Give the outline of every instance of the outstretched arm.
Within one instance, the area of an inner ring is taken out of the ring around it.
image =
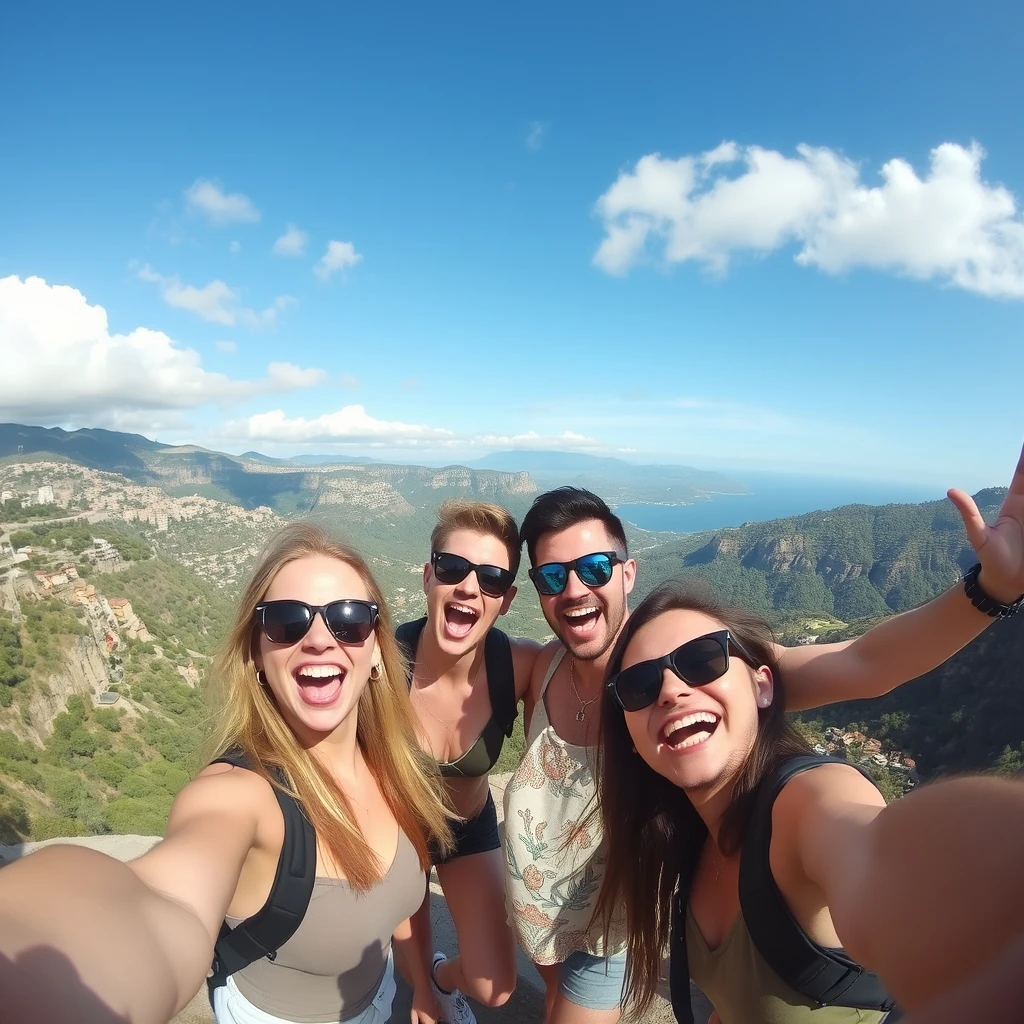
[[[785,683],[787,710],[802,710],[842,701],[876,697],[935,668],[954,655],[995,620],[973,607],[960,582],[947,591],[919,608],[888,618],[855,640],[837,644],[776,648]],[[987,526],[972,498],[960,489],[947,492],[960,513],[968,536],[981,564],[979,584],[990,597],[1008,605],[1024,593],[1024,449],[995,524]]]
[[[25,1010],[10,1019],[48,1021],[87,1021],[97,1024],[165,1024],[201,987],[211,962],[215,939],[255,833],[255,816],[248,801],[252,784],[235,776],[199,777],[177,796],[165,840],[139,860],[128,865],[85,847],[56,845],[35,853],[0,870],[0,966],[0,1018],[13,1006]],[[87,1011],[84,1017],[78,1006],[84,998]]]
[[[837,934],[850,955],[864,966],[879,973],[900,1005],[910,1010],[928,1005],[998,958],[1024,934],[1024,782],[990,777],[963,778],[926,786],[886,807],[873,787],[849,766],[827,765],[796,777],[780,794],[773,813],[773,833],[783,839],[783,850],[794,842],[803,875],[823,891]]]

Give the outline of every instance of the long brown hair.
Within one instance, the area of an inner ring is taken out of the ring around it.
[[[281,715],[269,689],[259,684],[252,655],[259,636],[253,613],[279,571],[290,562],[310,556],[325,556],[343,562],[357,572],[380,611],[375,634],[381,658],[380,668],[364,688],[358,703],[357,741],[367,765],[399,825],[415,847],[422,867],[429,871],[428,844],[432,841],[445,848],[451,844],[447,805],[435,764],[421,751],[416,738],[414,720],[405,685],[405,666],[393,633],[392,621],[379,587],[362,557],[315,524],[300,522],[286,525],[271,538],[239,601],[232,628],[215,661],[208,693],[214,709],[214,728],[208,744],[209,760],[235,747],[245,752],[256,772],[300,801],[323,849],[355,890],[367,890],[382,877],[385,868],[363,838],[348,798],[323,760],[302,746]],[[274,767],[282,771],[287,783],[282,787],[272,774]]]
[[[658,983],[662,955],[669,938],[673,897],[677,884],[688,886],[708,830],[684,792],[652,769],[634,750],[621,707],[607,694],[602,703],[601,741],[597,761],[598,795],[608,856],[595,916],[601,918],[607,931],[616,912],[625,905],[627,937],[627,965],[622,1006],[638,1014],[649,1006]],[[723,607],[707,588],[676,578],[660,585],[632,612],[615,646],[608,668],[609,675],[619,672],[628,644],[642,626],[670,610],[693,610],[720,621],[757,661],[771,670],[774,680],[774,699],[768,708],[758,708],[758,726],[755,740],[732,787],[732,798],[719,830],[719,847],[727,855],[740,849],[757,785],[773,768],[795,755],[810,752],[806,743],[785,718],[784,688],[773,647],[775,637],[768,623],[748,611]]]

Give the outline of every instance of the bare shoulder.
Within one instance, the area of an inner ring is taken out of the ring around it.
[[[257,845],[257,837],[275,813],[279,815],[272,787],[255,773],[225,764],[217,764],[205,768],[179,792],[172,805],[165,838],[130,866],[137,876],[154,890],[192,908],[208,928],[217,929],[237,884],[246,855]]]
[[[516,698],[521,701],[530,687],[535,662],[542,649],[540,643],[528,638],[517,637],[510,639],[515,680]]]
[[[539,694],[545,676],[549,670],[558,651],[562,649],[561,641],[555,639],[550,641],[539,649],[533,665],[530,689],[535,697]]]
[[[885,807],[885,801],[876,786],[851,765],[829,763],[803,772],[789,781],[778,795],[772,810],[771,858],[773,870],[780,881],[797,873],[813,880],[827,889],[829,880],[839,865],[848,864],[869,838],[871,823]]]
[[[884,807],[885,801],[877,787],[852,765],[839,763],[826,763],[796,775],[781,790],[773,806],[773,827],[793,825],[807,813],[820,813],[830,808],[840,814],[844,806],[857,807]]]
[[[215,764],[206,767],[178,793],[172,805],[164,840],[131,865],[144,880],[156,881],[175,863],[208,854],[216,849],[231,856],[233,851],[247,852],[255,844],[260,825],[273,811],[276,800],[271,785],[253,772],[226,764]]]

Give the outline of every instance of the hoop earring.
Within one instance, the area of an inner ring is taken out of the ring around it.
[[[265,688],[268,684],[266,675],[264,671],[258,668],[255,673],[257,681],[260,686]]]
[[[373,663],[370,670],[369,679],[373,681],[378,681],[381,677],[381,665],[378,663]]]

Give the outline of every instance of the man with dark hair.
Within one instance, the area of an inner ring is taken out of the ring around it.
[[[596,794],[593,757],[598,741],[601,696],[607,660],[628,613],[627,598],[634,585],[636,563],[629,557],[622,523],[599,496],[580,488],[562,487],[537,497],[519,529],[531,561],[530,573],[546,619],[557,638],[539,654],[524,705],[528,744],[523,760],[505,791],[506,854],[508,862],[507,902],[520,945],[533,959],[546,985],[548,1024],[615,1022],[618,1017],[625,966],[624,933],[604,937],[600,923],[591,920],[600,883],[601,836],[583,825]]]
[[[542,611],[556,638],[538,654],[524,702],[527,744],[522,761],[505,789],[506,894],[510,917],[521,947],[532,957],[547,986],[546,1024],[614,1024],[618,1019],[625,965],[623,922],[611,920],[607,936],[601,923],[593,919],[605,860],[600,829],[594,825],[595,769],[605,672],[614,645],[628,614],[627,600],[636,579],[636,562],[629,557],[622,523],[600,497],[580,488],[564,487],[537,496],[519,531],[528,548],[531,580],[538,592]],[[1015,609],[1017,569],[1000,535],[987,526],[968,494],[950,491],[982,564],[926,606],[888,618],[854,641],[775,649],[785,679],[787,710],[801,710],[835,702],[879,696],[943,663],[999,616]],[[1010,495],[1024,494],[1024,453]],[[707,725],[701,742],[714,742],[715,726]]]

